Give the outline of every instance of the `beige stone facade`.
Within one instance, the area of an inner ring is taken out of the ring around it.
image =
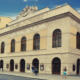
[[[80,50],[76,48],[76,36],[77,32],[80,32],[80,14],[71,7],[69,5],[65,5],[56,8],[52,10],[51,10],[47,8],[40,10],[33,11],[32,14],[30,11],[30,14],[22,16],[23,15],[19,15],[15,20],[8,24],[8,27],[4,28],[5,29],[0,30],[0,45],[3,41],[5,45],[4,50],[4,52],[0,54],[0,60],[2,60],[3,65],[0,67],[5,71],[22,72],[29,73],[33,73],[32,70],[32,66],[34,63],[37,67],[39,71],[37,72],[40,74],[63,74],[65,67],[68,75],[79,74],[80,72],[78,68],[80,65],[77,60],[80,59]],[[61,46],[52,48],[52,40],[53,32],[58,29],[61,31]],[[39,34],[40,36],[40,48],[37,50],[33,50],[33,38],[35,34]],[[21,41],[22,37],[26,37],[26,51],[21,51]],[[11,52],[11,40],[14,39],[15,41],[15,52]],[[13,60],[12,61],[12,62],[9,61]],[[0,48],[2,47],[1,45]],[[54,61],[55,58],[55,63]],[[22,65],[22,70],[21,68]],[[22,59],[22,63],[21,61]],[[24,15],[24,12],[23,13]],[[21,16],[23,17],[20,17]]]

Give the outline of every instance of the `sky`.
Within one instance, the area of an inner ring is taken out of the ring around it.
[[[62,4],[68,3],[70,5],[79,12],[80,12],[80,0],[0,0],[0,16],[5,16],[10,17],[14,19],[22,10],[24,8],[27,6],[38,6],[39,10],[44,8],[47,7],[51,8],[52,9],[59,5],[64,5]]]

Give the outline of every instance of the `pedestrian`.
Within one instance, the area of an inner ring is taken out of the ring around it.
[[[35,70],[35,75],[39,74],[38,73],[38,70],[35,66],[34,72]]]
[[[34,74],[34,66],[32,66],[32,71]]]
[[[65,66],[63,73],[65,80],[67,77],[66,78],[67,75],[67,68]]]
[[[2,68],[2,73],[3,71],[3,66]]]

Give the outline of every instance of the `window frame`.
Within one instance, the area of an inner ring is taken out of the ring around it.
[[[1,44],[1,53],[3,54],[5,51],[5,43],[3,41]]]
[[[15,39],[12,39],[11,42],[11,52],[15,52]]]
[[[33,38],[33,50],[40,50],[40,34],[36,33]]]
[[[62,45],[62,33],[60,29],[57,29],[53,31],[52,38],[52,48],[55,48],[63,46]]]
[[[22,37],[21,40],[21,51],[26,51],[26,41],[27,41],[26,37]]]

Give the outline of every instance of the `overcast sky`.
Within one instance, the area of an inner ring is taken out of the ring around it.
[[[69,4],[74,8],[80,12],[80,0],[0,0],[0,16],[9,16],[13,18],[18,15],[20,11],[24,8],[26,7],[24,6],[38,6],[40,10],[41,9],[47,7],[51,8],[55,8],[57,5],[61,5],[65,3],[68,3]]]

